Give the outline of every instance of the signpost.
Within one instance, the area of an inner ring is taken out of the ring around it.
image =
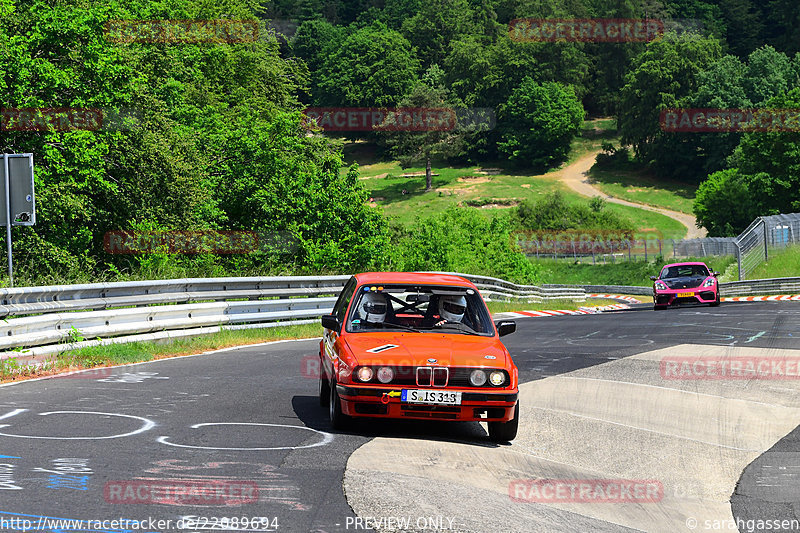
[[[31,226],[35,225],[35,207],[33,154],[3,154],[3,162],[0,174],[0,199],[4,200],[0,205],[0,225],[6,226],[8,266],[10,286],[13,286],[13,265],[11,229],[12,225]]]

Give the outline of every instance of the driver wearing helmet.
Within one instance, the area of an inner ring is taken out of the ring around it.
[[[463,320],[467,304],[466,298],[463,296],[443,296],[439,298],[438,308],[441,320],[436,323],[435,326],[440,326],[448,322],[455,323],[461,323]]]
[[[365,323],[381,324],[385,321],[387,313],[388,304],[385,295],[378,293],[370,292],[363,295],[359,308],[359,316]]]

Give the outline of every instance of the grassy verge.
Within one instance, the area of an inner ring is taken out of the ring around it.
[[[62,353],[49,362],[39,367],[32,365],[21,365],[14,359],[0,361],[0,382],[5,382],[50,375],[83,369],[110,366],[162,359],[198,353],[230,347],[278,340],[317,337],[321,335],[321,326],[315,324],[297,325],[248,330],[223,331],[198,337],[160,342],[140,342],[90,347]]]
[[[588,299],[584,302],[576,302],[569,300],[552,300],[540,303],[530,303],[510,302],[496,301],[486,302],[491,313],[496,313],[522,311],[562,310],[576,310],[582,307],[588,307],[609,305],[621,303],[620,301],[605,299]]]
[[[781,249],[772,249],[769,253],[769,260],[763,263],[751,272],[747,274],[747,279],[763,279],[789,277],[796,277],[800,276],[800,246],[796,245]],[[738,267],[734,273],[734,280],[738,280]]]

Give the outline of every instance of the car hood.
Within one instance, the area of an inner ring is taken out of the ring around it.
[[[669,288],[672,289],[695,288],[700,286],[707,277],[708,276],[703,276],[699,277],[683,277],[663,279],[660,280]]]
[[[346,341],[351,352],[361,365],[426,366],[434,364],[440,366],[486,367],[505,368],[509,363],[506,349],[496,337],[429,333],[382,332],[380,333],[367,333],[350,336]],[[428,359],[436,359],[434,363]]]

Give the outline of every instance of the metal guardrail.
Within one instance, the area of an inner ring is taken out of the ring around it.
[[[792,295],[800,294],[800,277],[782,278],[727,282],[719,283],[721,296]],[[587,293],[619,294],[632,295],[652,296],[653,290],[651,286],[590,285],[557,285],[547,284],[542,288],[566,288],[570,287],[581,288]]]
[[[102,344],[184,337],[219,331],[315,322],[322,315],[330,312],[341,289],[350,276],[217,278],[150,281],[0,289],[0,312],[5,317],[0,327],[0,360],[12,358],[30,362],[40,362],[46,357],[74,348]],[[607,285],[547,285],[543,286],[517,285],[501,279],[484,276],[458,274],[472,281],[487,300],[517,301],[526,303],[559,300],[585,301],[586,292],[651,295],[651,287]],[[720,283],[722,296],[748,295],[800,294],[800,277]]]
[[[792,278],[780,278],[744,281],[737,281],[720,284],[720,294],[723,296],[778,295],[793,295],[800,294],[800,277]]]
[[[227,329],[259,328],[311,322],[332,310],[338,294],[350,276],[203,278],[0,289],[0,356],[0,360],[11,358],[33,362],[73,348],[130,341],[154,340],[207,333]],[[461,275],[474,283],[487,300],[497,299],[539,302],[550,299],[586,299],[581,289],[544,289],[536,286],[518,285],[500,279],[482,276]]]
[[[634,286],[612,285],[564,285],[548,284],[542,286],[546,288],[581,288],[585,293],[606,294],[641,295],[648,296],[652,296],[653,290],[651,286]]]

